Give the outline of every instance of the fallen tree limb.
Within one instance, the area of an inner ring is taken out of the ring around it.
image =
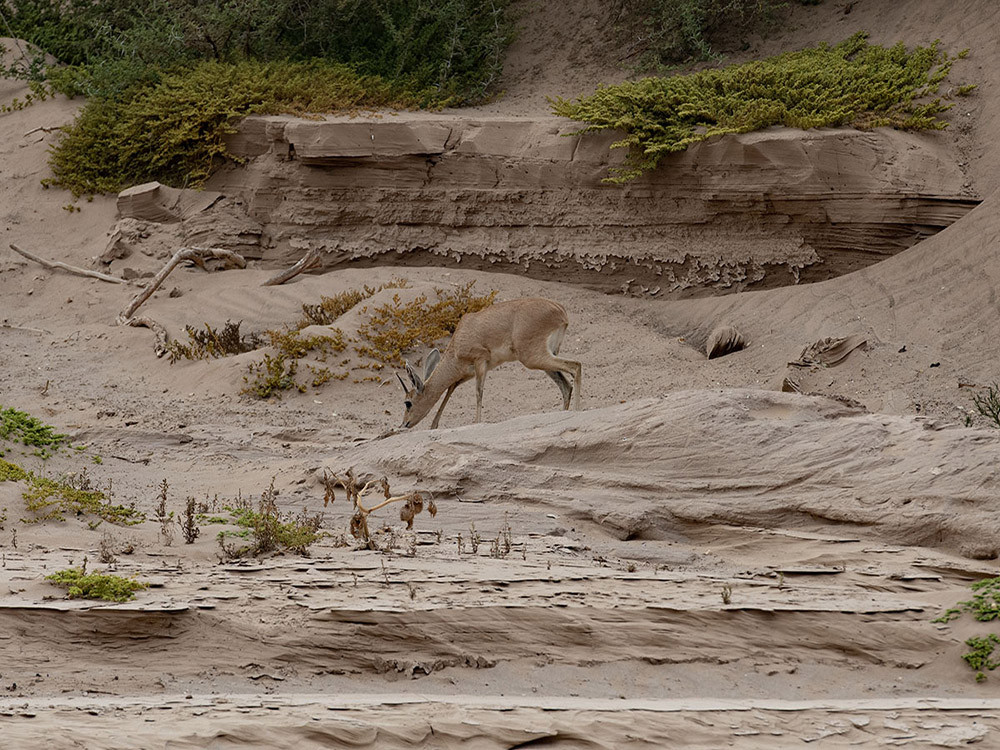
[[[10,243],[10,248],[24,257],[34,261],[49,269],[61,269],[74,274],[97,279],[108,282],[122,284],[129,284],[126,280],[98,272],[80,268],[56,261],[50,261],[25,250],[14,243]]]
[[[265,286],[279,285],[288,281],[301,273],[317,266],[320,264],[320,252],[315,249],[310,249],[298,262],[289,268],[269,278],[260,285]]]
[[[238,254],[228,250],[213,248],[189,247],[178,250],[165,265],[119,314],[116,320],[116,324],[150,328],[156,334],[157,342],[154,348],[157,357],[162,357],[166,352],[166,346],[169,338],[165,328],[148,317],[133,317],[136,311],[159,287],[174,268],[183,261],[190,260],[203,266],[204,259],[212,257],[226,260],[241,268],[245,268],[246,260]]]

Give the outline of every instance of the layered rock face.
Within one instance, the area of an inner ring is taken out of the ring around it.
[[[324,265],[447,265],[514,272],[538,278],[574,282],[601,290],[679,297],[826,279],[860,268],[906,248],[954,222],[978,202],[942,135],[890,131],[820,130],[804,132],[782,129],[725,137],[667,157],[655,172],[622,187],[602,181],[625,154],[610,148],[614,134],[573,135],[579,125],[559,118],[461,117],[410,113],[312,121],[280,117],[249,117],[231,139],[230,148],[245,164],[218,172],[209,186],[231,197],[262,230],[262,257],[275,264],[290,263],[310,247],[324,249]]]

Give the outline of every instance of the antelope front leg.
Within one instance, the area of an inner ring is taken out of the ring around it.
[[[450,397],[461,381],[459,381],[450,386],[446,392],[441,404],[431,424],[431,429],[437,429],[443,411]]]
[[[476,374],[476,378],[477,398],[475,423],[479,423],[481,419],[482,404],[485,381],[487,370],[487,364],[485,360],[480,360],[475,364]]]

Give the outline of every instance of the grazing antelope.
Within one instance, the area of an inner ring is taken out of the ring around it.
[[[405,393],[405,412],[402,427],[413,427],[423,419],[443,394],[444,398],[431,424],[431,429],[436,429],[445,406],[457,386],[475,377],[477,390],[475,423],[480,421],[485,378],[488,371],[508,361],[520,361],[526,368],[542,370],[558,385],[563,398],[563,409],[568,409],[573,395],[574,408],[579,410],[582,367],[580,362],[557,357],[568,323],[567,312],[559,303],[544,298],[525,298],[495,304],[480,311],[463,315],[443,355],[435,348],[427,356],[423,378],[407,362],[406,370],[411,382],[411,387],[396,373]],[[574,379],[572,387],[563,373],[571,374]]]

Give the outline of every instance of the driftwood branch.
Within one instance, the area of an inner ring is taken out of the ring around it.
[[[280,285],[288,281],[303,272],[320,265],[320,252],[315,249],[310,249],[298,262],[289,268],[271,277],[262,283],[262,286]]]
[[[32,129],[23,134],[23,137],[27,137],[27,136],[40,131],[47,133],[50,133],[58,130],[62,130],[63,126],[40,126]]]
[[[203,261],[206,256],[227,259],[242,268],[246,266],[246,261],[239,255],[230,251],[221,249],[192,247],[179,249],[166,264],[134,298],[130,303],[118,316],[118,323],[123,324],[134,315],[135,311],[156,291],[166,278],[178,264],[186,260],[198,262]]]
[[[117,325],[126,325],[148,327],[156,333],[157,341],[154,349],[158,358],[165,354],[168,335],[164,327],[147,317],[133,317],[136,311],[159,287],[174,268],[180,263],[188,260],[203,265],[204,259],[212,257],[227,260],[241,268],[245,268],[246,262],[242,256],[229,250],[214,248],[191,247],[179,249],[149,283],[135,296],[127,307],[120,312],[116,320]]]
[[[10,243],[10,248],[24,257],[34,261],[49,269],[61,269],[74,274],[97,279],[108,282],[122,284],[129,284],[123,279],[112,276],[95,271],[80,268],[56,261],[50,261],[25,250],[14,243]]]

